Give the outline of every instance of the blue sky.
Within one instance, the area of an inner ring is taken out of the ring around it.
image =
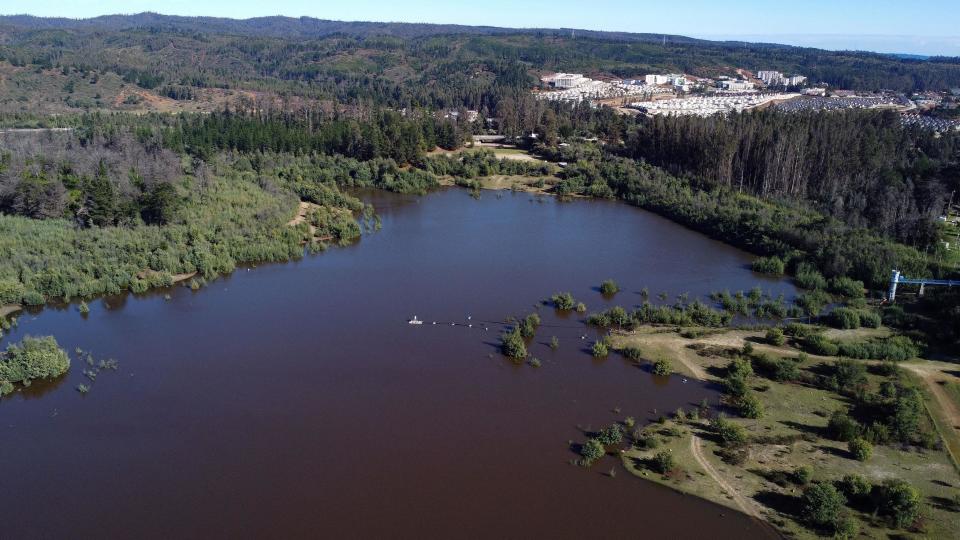
[[[269,15],[308,16],[327,19],[451,23],[516,27],[567,27],[638,32],[670,33],[709,38],[744,38],[838,49],[849,48],[903,53],[960,55],[960,7],[957,0],[924,0],[913,2],[882,0],[800,0],[796,1],[742,0],[691,0],[667,2],[660,0],[593,0],[588,2],[568,0],[473,0],[466,2],[450,0],[340,0],[327,2],[314,0],[77,0],[65,1],[34,0],[3,0],[0,4],[0,14],[22,13],[79,18],[106,14],[148,11],[181,15],[205,15],[241,18]]]

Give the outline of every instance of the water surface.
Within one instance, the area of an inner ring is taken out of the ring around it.
[[[191,538],[214,537],[350,537],[583,538],[761,537],[767,531],[736,512],[633,478],[610,456],[588,470],[570,465],[569,440],[583,441],[582,428],[603,426],[629,415],[647,422],[663,412],[718,398],[715,390],[678,377],[659,379],[615,355],[598,362],[585,353],[592,335],[574,316],[563,318],[541,307],[544,323],[530,351],[544,362],[540,370],[506,361],[495,350],[504,317],[533,312],[537,301],[557,291],[570,291],[592,309],[641,303],[640,289],[696,296],[718,289],[746,289],[755,285],[792,295],[789,285],[750,273],[748,255],[648,213],[617,203],[598,201],[563,202],[521,194],[487,194],[475,201],[463,190],[448,190],[421,197],[369,194],[383,219],[383,229],[352,245],[288,264],[244,268],[196,293],[180,287],[163,294],[97,300],[85,320],[72,308],[23,315],[13,337],[53,334],[69,350],[79,347],[120,361],[118,372],[103,372],[84,397],[73,389],[84,380],[79,361],[63,381],[31,388],[0,403],[3,537]],[[625,290],[608,303],[594,289],[605,278],[615,278]],[[405,324],[414,313],[429,323],[418,328]],[[433,321],[466,323],[468,315],[474,327],[428,324]],[[546,347],[551,335],[559,337],[559,351]]]

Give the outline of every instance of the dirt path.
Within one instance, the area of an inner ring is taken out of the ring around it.
[[[905,368],[911,371],[921,378],[929,388],[944,412],[948,425],[955,429],[960,428],[960,409],[954,401],[947,394],[939,382],[956,378],[947,374],[939,367],[935,365],[924,366],[918,365],[904,365]],[[951,369],[958,369],[956,366]]]
[[[292,220],[288,222],[288,226],[294,226],[298,225],[306,220],[306,216],[312,207],[311,203],[301,201],[298,206],[297,214]]]
[[[685,354],[683,354],[684,350],[677,350],[675,357],[691,374],[693,378],[703,381],[707,381],[708,376],[705,370],[698,364],[687,359]]]
[[[939,411],[935,411],[928,407],[927,408],[931,415],[937,416],[945,432],[941,434],[944,439],[945,445],[955,464],[960,469],[960,408],[957,404],[948,394],[940,383],[952,379],[957,378],[945,371],[959,369],[954,364],[942,365],[937,363],[929,362],[922,364],[904,364],[902,366],[919,377],[927,387],[939,406]]]
[[[765,526],[774,529],[761,515],[754,503],[740,494],[733,486],[728,483],[704,456],[701,444],[701,439],[695,434],[691,434],[691,452],[697,462],[703,469],[710,478],[720,486],[722,490],[732,497],[735,504],[742,512],[757,520]]]

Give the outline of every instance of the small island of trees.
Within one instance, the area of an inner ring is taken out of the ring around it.
[[[33,380],[52,379],[58,377],[67,372],[70,366],[70,359],[66,352],[60,348],[56,340],[52,337],[45,337],[37,338],[27,336],[18,344],[10,344],[4,353],[0,353],[0,396],[8,394],[14,391],[14,383],[29,385]]]

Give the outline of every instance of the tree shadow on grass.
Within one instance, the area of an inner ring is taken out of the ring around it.
[[[779,422],[783,425],[790,428],[805,434],[809,434],[821,438],[827,438],[826,428],[817,426],[808,425],[793,421],[786,420]]]
[[[794,519],[799,519],[800,505],[800,500],[798,497],[767,490],[755,494],[753,498],[760,504],[772,509],[780,514],[788,516]]]
[[[754,468],[748,470],[748,472],[752,473],[771,483],[784,488],[791,485],[791,474],[789,471],[779,470],[765,470]]]
[[[937,496],[929,496],[928,499],[931,506],[940,510],[956,513],[960,512],[960,508],[954,500],[945,497]]]
[[[824,445],[820,445],[815,448],[827,454],[842,458],[849,459],[853,459],[851,454],[848,451],[829,446]]]

